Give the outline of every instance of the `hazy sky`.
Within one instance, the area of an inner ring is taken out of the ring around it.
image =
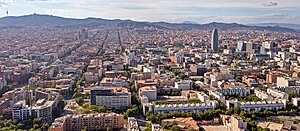
[[[220,22],[256,23],[263,23],[267,22],[278,23],[293,23],[300,24],[300,0],[274,0],[270,1],[266,0],[0,0],[0,17],[6,16],[6,10],[9,9],[9,15],[15,16],[33,14],[33,13],[54,15],[73,18],[82,18],[93,17],[113,19],[129,19],[141,21],[159,21],[176,22],[191,21],[199,23],[206,23],[215,21]]]

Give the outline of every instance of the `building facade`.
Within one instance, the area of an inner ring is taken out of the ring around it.
[[[122,129],[124,126],[124,119],[123,115],[118,114],[114,113],[101,113],[97,114],[88,114],[72,115],[68,115],[55,119],[55,120],[50,127],[49,131],[81,131],[82,129],[93,130],[104,130],[108,129],[108,128],[113,130],[118,129]]]
[[[131,94],[128,90],[127,88],[121,87],[114,87],[110,88],[100,87],[101,88],[96,88],[91,90],[90,97],[90,101],[92,105],[103,106],[104,106],[109,109],[122,109],[127,108],[131,106]]]

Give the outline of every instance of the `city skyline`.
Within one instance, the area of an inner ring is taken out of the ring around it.
[[[259,0],[247,1],[243,0],[238,2],[231,0],[226,0],[222,2],[216,1],[197,1],[193,0],[181,1],[177,0],[173,1],[168,0],[152,2],[142,0],[144,1],[128,0],[124,1],[116,0],[111,1],[103,0],[88,0],[90,1],[70,0],[59,1],[57,0],[0,0],[0,17],[5,17],[8,9],[8,16],[15,16],[26,15],[35,13],[53,15],[70,18],[83,18],[92,17],[110,19],[129,19],[137,21],[163,21],[175,23],[180,23],[185,21],[189,21],[199,23],[221,22],[230,23],[235,22],[243,24],[260,23],[289,23],[300,24],[300,17],[298,13],[300,11],[299,4],[300,6],[300,1],[294,0],[290,0],[286,1],[282,0],[272,1]]]

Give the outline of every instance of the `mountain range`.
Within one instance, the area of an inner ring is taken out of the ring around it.
[[[58,17],[58,16],[47,15],[31,14],[33,15],[15,16],[9,16],[0,18],[0,27],[12,28],[35,27],[50,27],[73,28],[82,28],[95,27],[112,24],[127,28],[142,27],[150,27],[176,29],[189,29],[210,30],[216,28],[223,30],[247,29],[252,30],[266,30],[270,31],[293,32],[299,32],[298,28],[294,28],[292,29],[285,26],[278,25],[274,26],[266,25],[268,24],[262,25],[257,24],[255,25],[244,25],[236,23],[220,23],[214,22],[206,24],[198,24],[191,22],[187,21],[183,23],[178,23],[156,22],[140,22],[129,20],[123,20],[117,19],[111,20],[98,18],[94,18],[78,19]]]

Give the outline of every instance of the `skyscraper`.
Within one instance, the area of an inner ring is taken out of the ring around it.
[[[217,29],[214,29],[212,33],[211,44],[211,48],[213,51],[217,51],[218,49],[218,33]]]
[[[238,41],[236,50],[237,52],[241,52],[246,51],[246,49],[247,43],[243,41]]]

